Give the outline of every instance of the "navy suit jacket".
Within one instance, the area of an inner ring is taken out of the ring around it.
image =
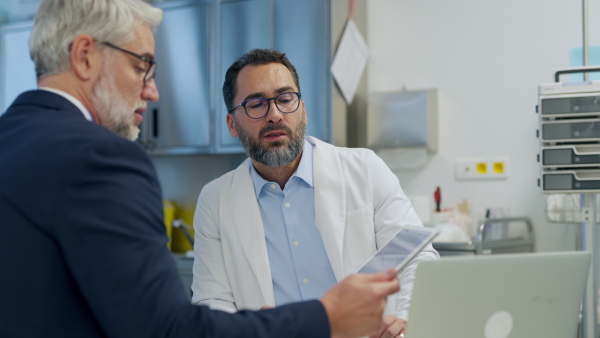
[[[117,136],[112,132],[85,119],[83,115],[71,102],[51,92],[41,90],[22,93],[0,119],[0,337],[292,337],[329,337],[330,331],[327,316],[321,303],[317,301],[299,303],[259,312],[243,311],[233,315],[203,307],[191,305],[180,280],[173,260],[166,246],[167,240],[163,223],[161,191],[153,165],[144,150],[137,144]]]

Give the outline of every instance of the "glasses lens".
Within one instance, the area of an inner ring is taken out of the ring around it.
[[[156,76],[156,73],[157,65],[154,61],[153,63],[150,63],[150,65],[148,69],[144,78],[144,83],[147,83]]]
[[[248,100],[245,105],[245,109],[248,115],[252,118],[259,118],[265,115],[268,109],[268,103],[266,99],[262,98],[257,98],[249,100]]]
[[[297,93],[283,93],[276,97],[275,101],[279,110],[284,113],[291,113],[297,110],[299,106],[299,99]]]

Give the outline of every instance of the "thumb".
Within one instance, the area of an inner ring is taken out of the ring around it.
[[[400,285],[398,280],[396,279],[391,279],[393,280],[380,281],[380,282],[376,284],[376,288],[383,294],[385,295],[389,295],[398,292],[400,289]]]
[[[374,282],[380,282],[391,281],[395,279],[397,275],[397,270],[394,268],[390,268],[389,270],[382,272],[370,274],[365,274],[367,281]]]
[[[392,294],[399,291],[400,287],[399,282],[397,278],[397,271],[394,267],[386,271],[374,274],[369,274],[365,275],[366,279],[366,282],[374,284],[381,294],[388,295]]]

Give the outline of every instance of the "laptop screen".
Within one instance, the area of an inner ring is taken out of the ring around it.
[[[463,338],[552,337],[576,337],[578,318],[586,284],[591,256],[586,252],[561,252],[553,253],[506,254],[484,256],[456,257],[449,257],[436,261],[425,261],[420,263],[417,270],[413,294],[406,332],[406,338],[459,337]]]

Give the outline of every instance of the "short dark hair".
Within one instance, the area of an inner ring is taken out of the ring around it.
[[[224,83],[222,88],[224,101],[228,111],[234,106],[233,101],[237,92],[236,83],[237,77],[242,68],[248,65],[263,65],[271,63],[279,63],[285,66],[292,74],[298,91],[300,91],[299,78],[295,68],[288,59],[285,54],[272,49],[253,49],[236,60],[229,68],[226,73]]]

